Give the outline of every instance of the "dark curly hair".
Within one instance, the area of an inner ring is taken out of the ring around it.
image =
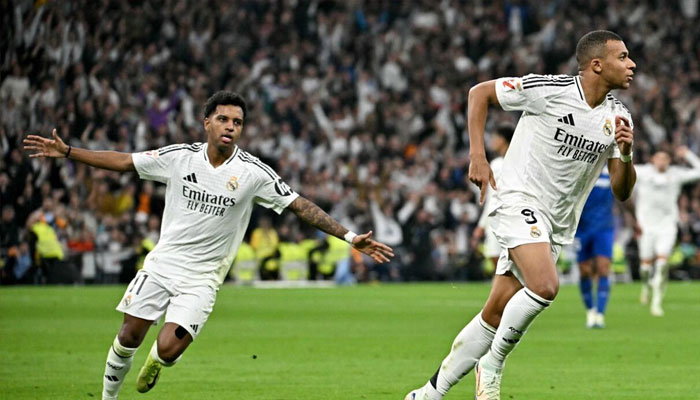
[[[241,108],[243,112],[244,120],[247,114],[247,106],[245,101],[242,96],[234,92],[226,91],[218,91],[208,98],[204,106],[204,118],[208,118],[215,110],[218,105],[232,105],[237,106]]]

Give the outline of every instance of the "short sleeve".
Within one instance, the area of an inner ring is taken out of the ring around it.
[[[133,153],[132,157],[135,168],[141,179],[151,180],[166,183],[170,179],[171,167],[174,161],[181,155],[186,153],[186,150],[195,151],[200,148],[201,144],[197,143],[193,144],[180,144],[168,146],[158,149],[137,153]]]
[[[271,209],[280,215],[299,195],[285,182],[278,175],[271,167],[256,158],[254,162],[259,168],[260,172],[259,176],[261,180],[255,195],[255,202],[263,207]]]
[[[509,111],[525,111],[531,114],[539,114],[544,111],[548,102],[548,96],[557,92],[560,88],[575,84],[574,78],[567,75],[540,75],[530,74],[521,78],[517,77],[506,77],[497,79],[495,86],[496,93],[499,103],[504,110]]]

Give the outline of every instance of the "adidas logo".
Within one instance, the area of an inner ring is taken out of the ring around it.
[[[556,120],[559,122],[560,122],[573,126],[575,126],[573,116],[570,112],[569,114],[558,119]]]
[[[183,180],[190,181],[188,182],[198,183],[196,178],[195,173],[192,173],[188,175],[184,177],[183,176]]]
[[[192,324],[194,325],[190,325],[190,326],[195,333],[197,333],[198,328],[198,324]]]

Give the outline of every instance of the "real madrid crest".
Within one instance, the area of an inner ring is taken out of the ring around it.
[[[531,237],[535,238],[539,238],[541,236],[541,232],[538,228],[537,226],[531,226],[531,231],[530,233]]]
[[[613,132],[613,127],[612,122],[610,119],[606,119],[603,129],[604,134],[607,136],[611,136]]]
[[[228,181],[226,184],[226,188],[230,191],[235,191],[239,186],[238,177],[234,176],[232,176]]]
[[[128,307],[131,304],[132,296],[133,295],[129,294],[123,300],[123,302],[124,306]]]

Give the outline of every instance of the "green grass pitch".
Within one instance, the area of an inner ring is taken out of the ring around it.
[[[455,335],[481,307],[490,287],[485,284],[400,284],[327,289],[269,290],[224,286],[218,296],[217,305],[201,335],[176,366],[165,370],[158,385],[147,395],[135,391],[135,378],[158,329],[151,329],[122,388],[120,399],[402,399],[407,391],[426,382],[446,354]],[[503,399],[700,399],[700,339],[700,283],[672,283],[668,291],[664,318],[654,318],[638,302],[639,285],[614,285],[605,330],[585,330],[582,307],[576,286],[563,286],[555,303],[538,318],[509,360],[503,379]],[[123,285],[106,287],[0,288],[0,399],[100,399],[102,376],[107,351],[121,323],[121,315],[113,309],[124,291]],[[470,373],[445,399],[472,399],[473,377]]]

